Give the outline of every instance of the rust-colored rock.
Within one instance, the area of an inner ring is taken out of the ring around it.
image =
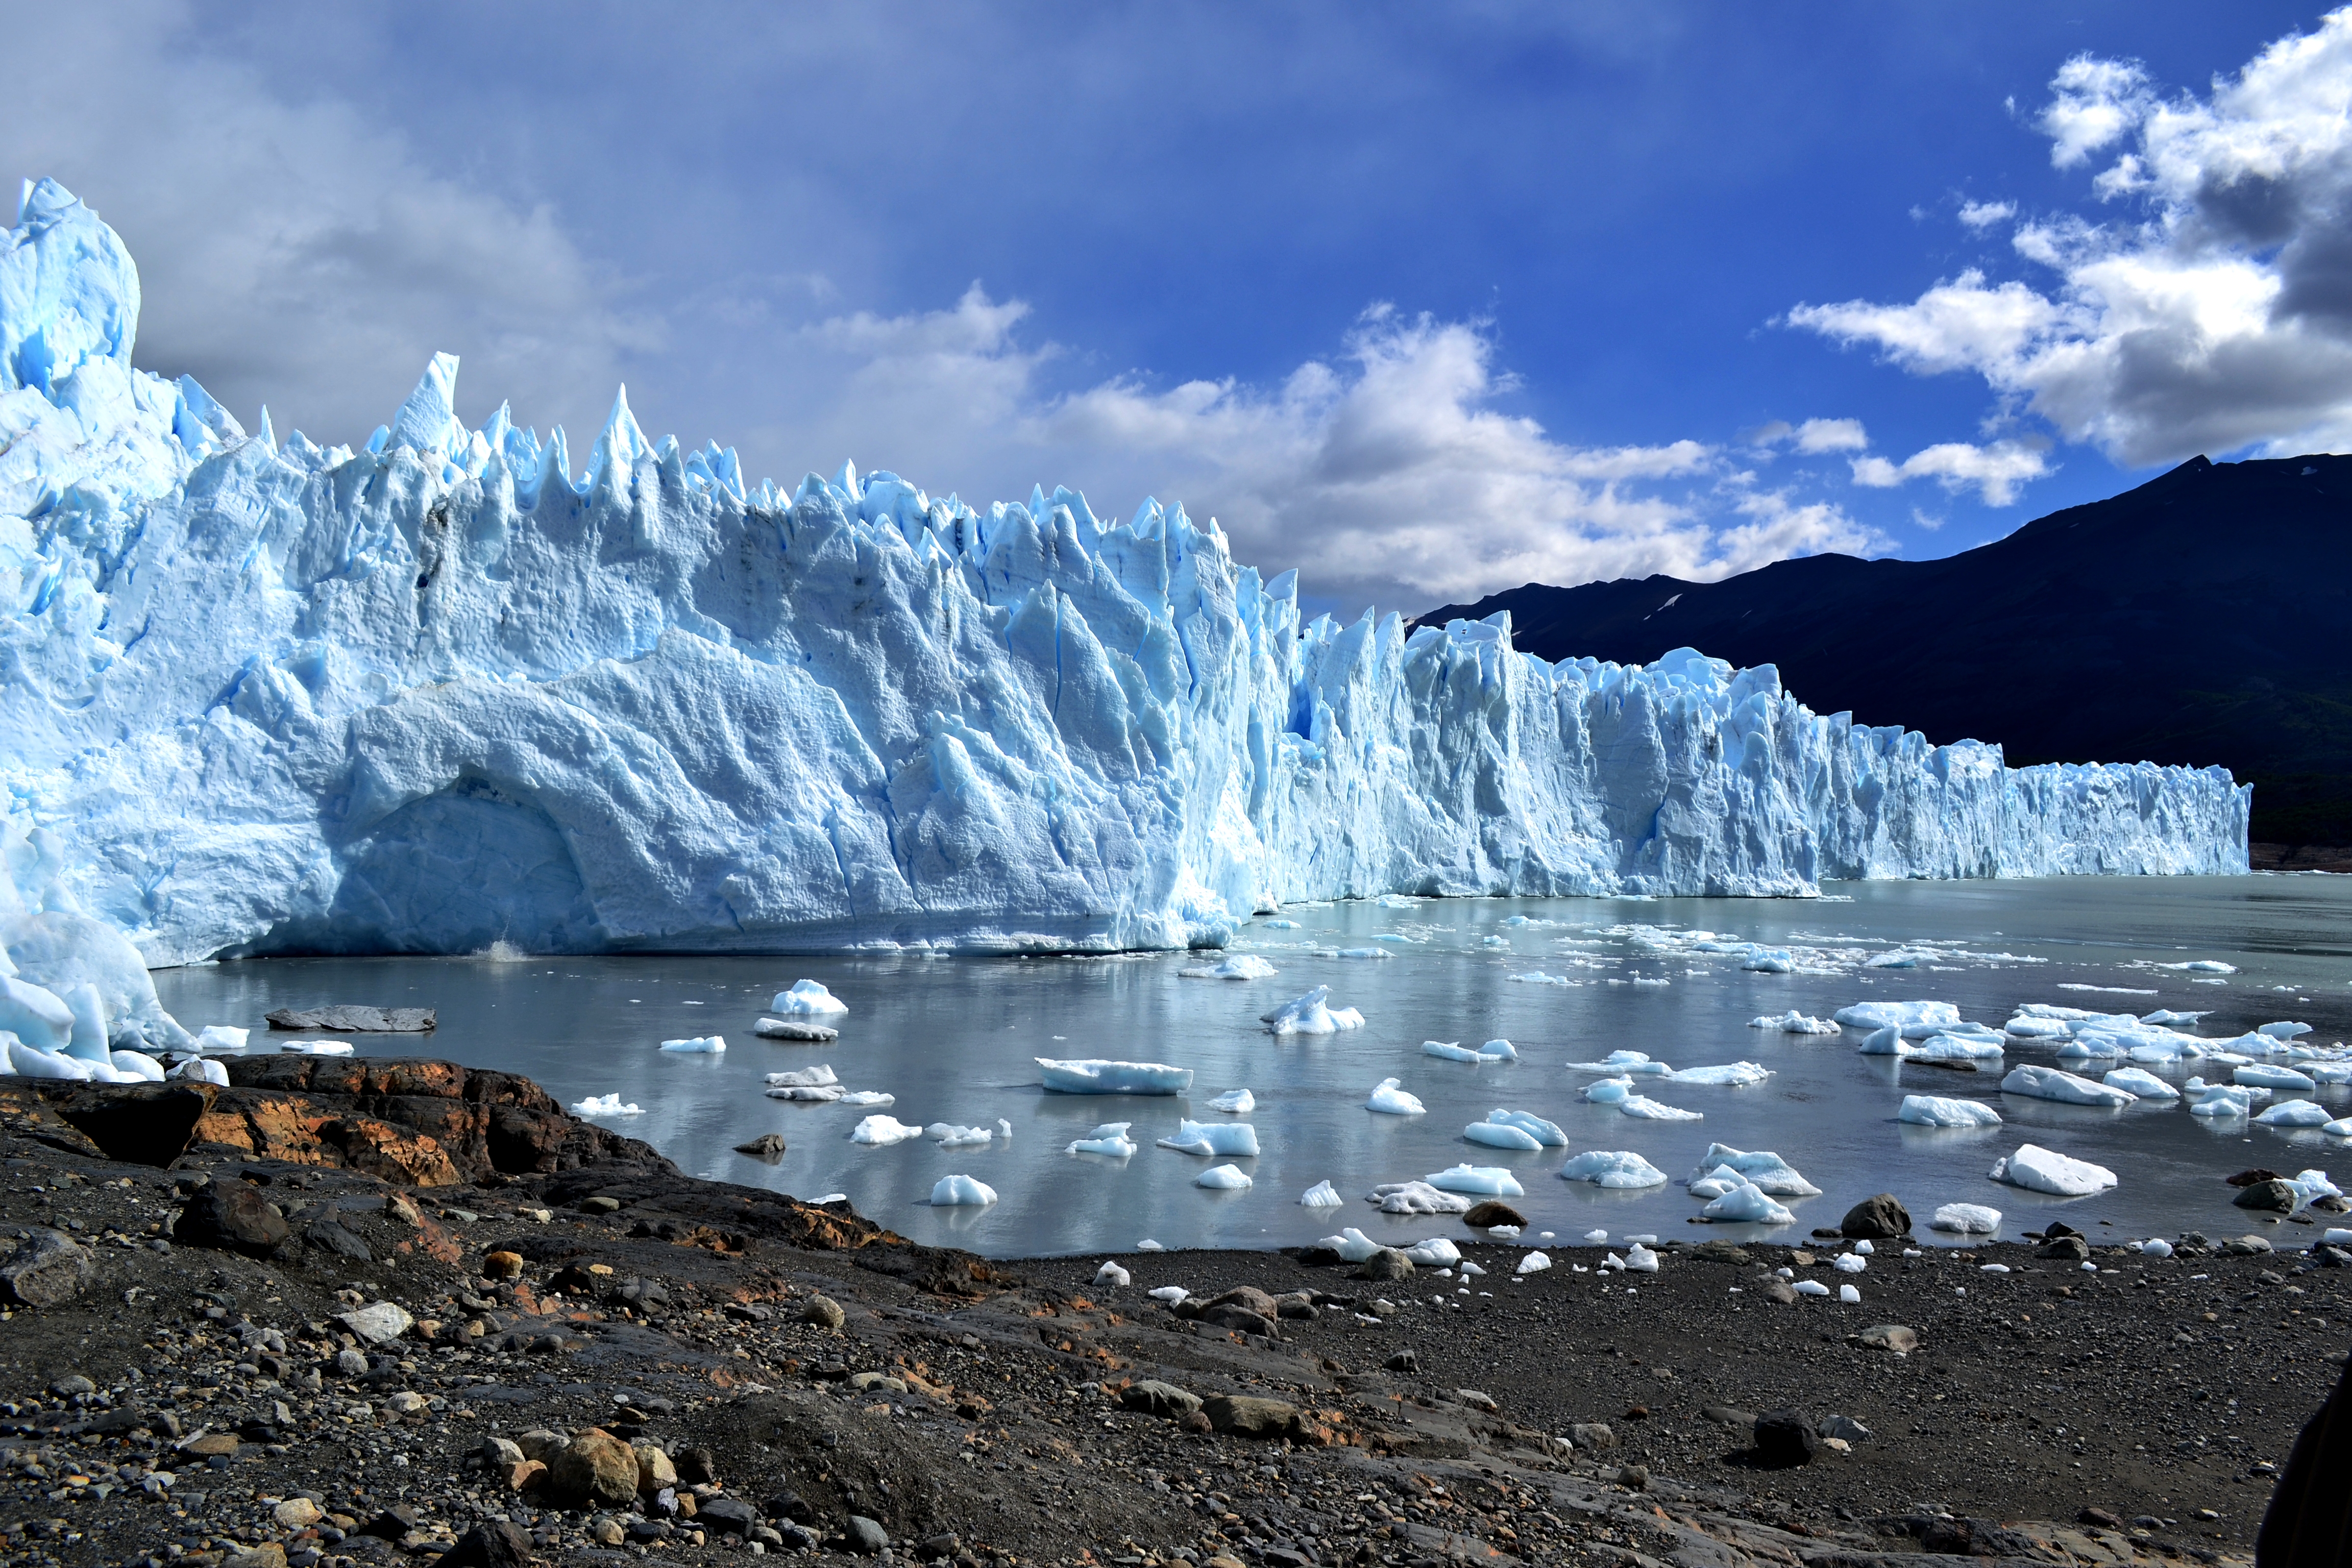
[[[495,1279],[509,1279],[520,1277],[523,1270],[524,1261],[520,1255],[513,1251],[499,1250],[487,1253],[482,1261],[482,1274],[484,1278]]]
[[[567,1506],[628,1507],[636,1500],[640,1463],[633,1447],[600,1428],[589,1428],[576,1435],[549,1468],[546,1489]]]

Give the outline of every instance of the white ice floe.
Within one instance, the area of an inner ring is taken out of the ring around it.
[[[803,1032],[824,1026],[765,1016],[761,1016],[754,1023],[754,1035],[762,1037],[793,1040],[800,1040],[807,1037]]]
[[[2335,1119],[2329,1110],[2313,1100],[2297,1099],[2280,1101],[2252,1118],[2255,1124],[2273,1127],[2300,1129],[2324,1126]]]
[[[1322,1208],[1343,1206],[1344,1201],[1338,1194],[1328,1180],[1318,1183],[1304,1194],[1299,1201],[1301,1206]]]
[[[1477,1063],[1485,1059],[1476,1049],[1455,1043],[1425,1040],[1421,1047],[1423,1055],[1447,1060],[1467,1063]]]
[[[1256,1103],[1251,1090],[1245,1087],[1230,1090],[1208,1101],[1208,1109],[1228,1114],[1247,1114],[1254,1110]]]
[[[1465,1140],[1484,1146],[1522,1152],[1537,1151],[1545,1145],[1535,1136],[1518,1126],[1488,1121],[1469,1124],[1463,1130]]]
[[[1166,1250],[1164,1245],[1150,1237],[1144,1237],[1137,1243],[1134,1249],[1139,1252],[1159,1252]]]
[[[1584,1086],[1580,1091],[1580,1098],[1591,1103],[1620,1104],[1633,1094],[1633,1079],[1628,1077],[1612,1077],[1598,1079]]]
[[[1237,1157],[1256,1157],[1261,1151],[1254,1127],[1248,1123],[1230,1122],[1203,1123],[1181,1118],[1175,1134],[1157,1140],[1159,1147],[1198,1155]]]
[[[768,1085],[763,1091],[766,1097],[789,1101],[814,1103],[831,1103],[845,1100],[847,1091],[836,1084],[809,1085]]]
[[[277,1043],[279,1053],[327,1057],[345,1057],[353,1055],[355,1048],[352,1042],[335,1039],[288,1039]],[[723,1051],[724,1044],[721,1039],[714,1048]],[[673,1045],[666,1043],[662,1048],[671,1049]]]
[[[776,994],[772,1001],[772,1008],[778,1013],[803,1016],[828,1016],[846,1014],[847,1005],[833,995],[822,983],[808,979],[797,981],[789,990]]]
[[[1479,1055],[1482,1060],[1492,1061],[1515,1061],[1518,1059],[1518,1051],[1508,1038],[1495,1038],[1485,1042],[1479,1048]]]
[[[2306,1023],[2281,1021],[2263,1024],[2257,1026],[2256,1033],[2281,1040],[2292,1040],[2313,1032],[2313,1026]]]
[[[1178,970],[1180,977],[1202,979],[1251,980],[1270,977],[1279,973],[1266,959],[1255,954],[1234,954],[1214,964],[1188,965]]]
[[[199,1051],[242,1051],[247,1049],[250,1035],[250,1029],[228,1026],[213,1025],[205,1026],[195,1035],[193,1047]]]
[[[2248,1115],[2253,1108],[2270,1099],[2270,1090],[2248,1086],[2209,1084],[2200,1079],[2192,1078],[2185,1087],[2189,1114],[2203,1118],[2226,1119]]]
[[[1509,1170],[1500,1167],[1478,1167],[1464,1163],[1424,1177],[1430,1185],[1445,1192],[1500,1197],[1524,1196],[1524,1189]]]
[[[1725,1167],[1769,1194],[1779,1196],[1817,1196],[1822,1190],[1809,1182],[1774,1151],[1744,1152],[1722,1143],[1712,1143],[1686,1181],[1703,1181]]]
[[[1128,1270],[1114,1261],[1107,1260],[1100,1265],[1094,1277],[1093,1283],[1118,1288],[1128,1287],[1131,1282],[1131,1276]]]
[[[1565,1148],[1570,1142],[1566,1133],[1558,1124],[1526,1112],[1498,1109],[1490,1112],[1485,1124],[1488,1126],[1510,1126],[1533,1137],[1539,1146]]]
[[[2103,1083],[2143,1100],[2178,1100],[2180,1091],[2168,1081],[2140,1067],[2127,1067],[2111,1070],[2103,1075]]]
[[[2028,1142],[2012,1154],[1998,1160],[1990,1173],[1993,1180],[2023,1188],[2062,1196],[2081,1196],[2108,1190],[2118,1184],[2115,1173],[2105,1167],[2062,1154]]]
[[[2153,963],[2147,966],[2161,970],[2191,973],[2228,975],[2239,973],[2237,966],[2220,961],[2206,960],[2168,963]]]
[[[992,1130],[942,1121],[925,1125],[924,1135],[945,1149],[957,1149],[986,1147],[995,1140]]]
[[[1907,1059],[1927,1062],[1968,1062],[1998,1061],[2006,1055],[2005,1042],[2000,1035],[1946,1031],[1927,1036],[1907,1053]]]
[[[1934,1211],[1929,1228],[1948,1233],[1966,1235],[1991,1235],[1998,1231],[2002,1222],[2001,1211],[1984,1205],[1963,1203],[1943,1205]]]
[[[1782,974],[1793,973],[1795,966],[1794,959],[1788,949],[1771,949],[1757,947],[1750,950],[1739,965],[1742,970],[1750,972]]]
[[[1648,1246],[1636,1240],[1628,1247],[1623,1262],[1624,1268],[1631,1272],[1657,1273],[1660,1267],[1659,1256]]]
[[[663,1040],[658,1047],[661,1051],[683,1054],[723,1054],[726,1049],[726,1043],[722,1036],[714,1035],[706,1037]]]
[[[1293,1001],[1261,1016],[1261,1020],[1274,1035],[1324,1035],[1362,1026],[1364,1020],[1360,1012],[1353,1008],[1332,1008],[1327,1005],[1330,987],[1322,984]]]
[[[1773,1199],[1752,1182],[1743,1181],[1740,1184],[1709,1202],[1702,1210],[1702,1217],[1714,1222],[1782,1225],[1792,1223],[1795,1217],[1791,1211]]]
[[[1034,1058],[1041,1069],[1043,1088],[1049,1092],[1077,1094],[1108,1094],[1150,1096],[1173,1096],[1190,1091],[1194,1072],[1164,1064],[1101,1059]]]
[[[1563,1063],[1565,1070],[1618,1076],[1647,1076],[1663,1078],[1671,1075],[1674,1069],[1667,1064],[1654,1060],[1645,1053],[1629,1049],[1619,1049],[1599,1061]]]
[[[817,1087],[836,1085],[839,1081],[834,1069],[827,1064],[821,1064],[805,1068],[772,1072],[764,1075],[765,1082],[772,1087]]]
[[[643,1114],[643,1108],[634,1103],[624,1103],[617,1092],[598,1096],[591,1096],[581,1101],[572,1103],[571,1109],[574,1113],[583,1117],[635,1115]]]
[[[1367,1195],[1367,1201],[1376,1204],[1384,1213],[1412,1215],[1456,1214],[1466,1212],[1473,1205],[1472,1197],[1442,1190],[1423,1180],[1402,1183],[1381,1184]]]
[[[1924,1095],[1906,1095],[1896,1118],[1899,1121],[1924,1126],[1954,1128],[2000,1124],[2002,1119],[1999,1111],[1991,1106],[1969,1100]]]
[[[1843,1304],[1859,1304],[1862,1299],[1859,1289],[1850,1282],[1839,1286],[1838,1298]]]
[[[1617,1102],[1619,1110],[1625,1115],[1646,1120],[1680,1121],[1704,1120],[1704,1113],[1665,1104],[1640,1095],[1629,1094]]]
[[[228,1082],[227,1073],[222,1063],[201,1057],[192,1057],[184,1059],[172,1068],[167,1076],[172,1079],[185,1079],[214,1083],[226,1088]]]
[[[862,1091],[846,1091],[840,1094],[837,1102],[845,1106],[878,1108],[895,1105],[895,1096],[887,1092],[866,1090]]]
[[[2001,1082],[2001,1092],[2029,1098],[2085,1106],[2114,1107],[2134,1103],[2137,1098],[2127,1090],[2085,1079],[2058,1068],[2025,1063],[2013,1068]]]
[[[1846,1026],[1874,1030],[1891,1026],[1906,1035],[1915,1034],[1916,1038],[1962,1023],[1958,1007],[1948,1003],[1931,1001],[1871,1002],[1852,1005],[1833,1014],[1834,1022]]]
[[[2241,1086],[2305,1090],[2315,1088],[2314,1080],[2305,1074],[2289,1068],[2268,1064],[2252,1063],[2233,1068],[2232,1081]]]
[[[992,1187],[971,1175],[959,1173],[943,1176],[933,1187],[929,1202],[935,1206],[985,1206],[998,1202],[998,1194]]]
[[[1128,1134],[1132,1122],[1122,1121],[1097,1125],[1089,1134],[1068,1144],[1065,1152],[1072,1154],[1092,1154],[1122,1159],[1131,1157],[1138,1150],[1138,1145]]]
[[[1400,1089],[1400,1079],[1391,1078],[1382,1080],[1371,1093],[1366,1103],[1366,1109],[1374,1112],[1401,1115],[1418,1115],[1425,1113],[1425,1107],[1417,1097]]]
[[[1520,1259],[1515,1269],[1515,1275],[1523,1277],[1549,1269],[1553,1266],[1548,1255],[1540,1251],[1531,1251]]]
[[[1739,1061],[1731,1063],[1681,1069],[1667,1076],[1665,1081],[1679,1084],[1721,1087],[1745,1087],[1762,1082],[1773,1074],[1758,1063]]]
[[[856,1144],[880,1147],[918,1139],[922,1136],[922,1128],[900,1123],[887,1114],[877,1114],[861,1119],[848,1139]]]
[[[1210,1168],[1201,1173],[1194,1180],[1194,1185],[1213,1190],[1238,1190],[1249,1188],[1254,1184],[1251,1177],[1235,1165],[1229,1163]]]
[[[1797,1035],[1828,1035],[1840,1033],[1840,1026],[1832,1021],[1811,1017],[1792,1009],[1780,1016],[1761,1016],[1750,1020],[1748,1027]]]
[[[1667,1184],[1667,1176],[1637,1153],[1626,1151],[1589,1151],[1570,1157],[1557,1173],[1563,1180],[1589,1182],[1608,1189],[1642,1189]]]
[[[1904,1057],[1911,1054],[1911,1047],[1905,1040],[1899,1027],[1890,1025],[1874,1030],[1866,1036],[1857,1047],[1858,1055]]]

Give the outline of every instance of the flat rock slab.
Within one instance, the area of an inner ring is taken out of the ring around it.
[[[385,1008],[359,1005],[336,1005],[309,1009],[282,1008],[265,1015],[270,1029],[298,1031],[399,1033],[433,1031],[437,1026],[434,1008]]]

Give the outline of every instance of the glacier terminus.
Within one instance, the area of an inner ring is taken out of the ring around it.
[[[1220,528],[1150,500],[1112,523],[1067,489],[978,510],[886,472],[750,483],[730,449],[646,439],[622,397],[584,458],[498,413],[471,429],[453,411],[457,361],[436,354],[406,405],[360,450],[245,427],[196,384],[133,370],[138,272],[116,234],[60,185],[38,181],[0,245],[0,776],[6,787],[0,944],[25,989],[96,988],[109,1027],[172,1040],[143,969],[228,955],[467,952],[503,940],[527,951],[1074,951],[1216,946],[1250,916],[1300,900],[1383,895],[1811,895],[1822,879],[2243,871],[2249,793],[2221,770],[2106,763],[2008,768],[1999,749],[1811,713],[1765,667],[1740,670],[1686,648],[1642,668],[1517,653],[1507,620],[1409,628],[1401,617],[1306,618],[1296,577],[1236,563]]]

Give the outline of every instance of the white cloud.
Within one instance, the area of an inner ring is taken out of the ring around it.
[[[1913,479],[1934,478],[1950,493],[1974,485],[1986,505],[2002,507],[2013,503],[2019,485],[2051,471],[2042,450],[2020,441],[2002,441],[1979,446],[1964,443],[1943,443],[1928,447],[1898,464],[1873,455],[1852,461],[1853,482],[1865,488],[1893,488]]]
[[[2015,217],[2017,207],[2013,202],[1985,202],[1967,201],[1959,207],[1958,216],[1962,225],[1972,230],[1980,231]]]
[[[1861,421],[1850,418],[1834,419],[1813,418],[1806,421],[1796,432],[1796,446],[1800,452],[1811,455],[1865,449],[1870,442]]]
[[[2069,169],[2113,154],[2090,184],[2094,196],[2131,211],[2099,222],[2071,216],[2021,226],[2012,241],[2021,258],[2056,275],[2042,289],[1968,270],[1899,305],[1857,300],[1793,309],[1785,320],[1849,344],[1869,344],[1913,373],[1975,372],[2000,396],[2003,412],[2039,416],[2067,439],[2093,444],[2122,464],[2139,466],[2249,448],[2276,454],[2352,446],[2352,8],[2326,15],[2313,32],[2277,41],[2204,97],[2158,98],[2137,64],[2082,57],[2062,67],[2036,127],[2051,139],[2053,163]]]

